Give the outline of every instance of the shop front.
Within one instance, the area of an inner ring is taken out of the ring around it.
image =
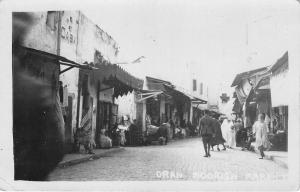
[[[131,92],[141,90],[143,85],[143,81],[139,79],[132,76],[117,65],[109,64],[97,64],[94,66],[98,69],[92,71],[91,79],[92,79],[94,86],[90,89],[94,89],[93,98],[94,96],[97,103],[95,113],[95,138],[96,144],[100,144],[100,140],[99,140],[101,132],[106,132],[104,134],[110,138],[114,139],[115,135],[115,130],[118,126],[118,124],[122,123],[122,119],[118,119],[118,104],[115,103],[115,99],[122,96],[126,95]],[[132,120],[129,121],[132,123]]]
[[[185,132],[184,135],[189,136],[196,135],[196,129],[199,122],[200,117],[202,116],[203,112],[200,110],[199,105],[208,103],[207,102],[207,101],[201,99],[193,96],[180,89],[173,86],[165,85],[168,94],[172,96],[173,103],[175,110],[176,108],[175,117],[175,127],[179,128]]]
[[[274,132],[279,131],[283,131],[287,132],[288,130],[288,110],[289,100],[288,98],[290,91],[289,87],[291,86],[289,81],[288,80],[288,53],[285,53],[275,64],[271,69],[272,73],[270,80],[271,93],[272,101],[272,106],[274,114]]]
[[[289,79],[289,70],[288,55],[287,51],[282,57],[278,59],[276,63],[272,66],[270,70],[271,72],[270,83],[272,103],[272,116],[271,121],[273,129],[274,136],[274,140],[275,146],[277,150],[287,151],[288,135],[288,131],[289,127],[288,123],[289,115],[289,109],[290,101],[289,96],[294,93],[291,93],[290,90],[291,85]]]

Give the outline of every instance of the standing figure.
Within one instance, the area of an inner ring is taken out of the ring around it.
[[[202,139],[204,147],[205,153],[204,157],[210,157],[210,146],[212,137],[216,136],[215,135],[215,131],[213,123],[213,119],[207,114],[210,113],[206,110],[204,111],[204,115],[201,119],[199,125],[200,123],[200,134],[202,137]]]
[[[213,123],[215,131],[215,137],[212,138],[211,146],[212,150],[215,145],[217,146],[217,150],[220,151],[219,146],[219,144],[222,144],[223,146],[223,150],[226,150],[224,143],[225,143],[225,139],[223,137],[220,123],[219,122],[217,119],[213,119]]]
[[[222,134],[222,135],[225,140],[225,145],[228,146],[229,137],[227,136],[229,136],[228,132],[229,134],[229,128],[230,130],[229,126],[229,122],[227,118],[227,116],[223,121],[221,126]]]
[[[242,147],[242,149],[243,151],[246,147],[246,142],[248,138],[247,135],[247,129],[245,128],[244,127],[241,119],[239,118],[237,121],[236,125],[235,123],[236,135],[236,142],[238,146]]]
[[[228,137],[227,135],[228,141],[227,139],[228,148],[232,148],[231,149],[236,146],[236,140],[235,135],[236,137],[236,132],[235,127],[232,121],[233,120],[229,120],[228,127]]]
[[[258,116],[258,120],[254,123],[253,128],[253,134],[255,134],[256,142],[255,141],[255,146],[260,152],[261,157],[258,159],[263,159],[265,155],[264,152],[264,147],[266,147],[267,143],[267,134],[268,130],[267,126],[265,122],[265,115],[263,114],[259,114]]]

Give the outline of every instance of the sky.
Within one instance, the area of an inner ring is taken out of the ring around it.
[[[140,63],[121,66],[126,70],[139,78],[150,76],[170,81],[181,87],[187,87],[194,77],[206,83],[216,94],[216,99],[220,92],[232,93],[231,84],[236,74],[245,71],[274,64],[288,49],[288,27],[297,20],[290,17],[290,10],[300,3],[293,0],[274,0],[270,1],[246,0],[222,0],[198,1],[194,0],[182,1],[157,0],[139,1],[100,1],[96,6],[86,5],[80,10],[106,32],[110,34],[120,47],[119,62],[125,62],[132,61],[141,56],[147,57]]]

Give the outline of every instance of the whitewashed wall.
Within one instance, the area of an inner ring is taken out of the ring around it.
[[[94,62],[95,56],[96,51],[100,52],[105,59],[112,62],[116,61],[117,53],[117,45],[115,41],[105,32],[101,29],[82,13],[78,11],[78,21],[79,25],[77,33],[78,34],[77,41],[77,48],[76,52],[79,63],[89,62],[87,63]],[[93,133],[94,135],[96,127],[97,101],[97,82],[91,81],[89,83],[89,89],[91,96],[93,99],[93,108],[92,125]],[[103,101],[110,102],[109,98],[112,98],[113,92],[109,91],[100,93],[100,100]],[[107,88],[107,86],[101,83],[101,89]],[[82,109],[80,106],[80,115]],[[82,104],[82,98],[80,102]]]
[[[77,43],[78,38],[77,33],[79,24],[78,22],[79,16],[79,12],[75,11],[62,11],[61,14],[61,24],[60,47],[60,55],[69,59],[76,62],[80,62],[80,60],[77,55]],[[78,84],[79,70],[78,68],[74,68],[60,75],[60,79],[63,83],[63,86],[67,86],[68,92],[69,95],[73,95],[74,96],[73,100],[72,113],[72,124],[73,132],[76,126],[77,107],[78,91]],[[61,69],[62,70],[68,67],[69,66],[63,66],[62,64]]]
[[[291,81],[289,81],[288,76],[288,71],[286,71],[276,75],[272,75],[270,81],[271,95],[272,103],[272,107],[284,106],[284,105],[288,106],[289,104],[289,102],[286,96],[289,95],[289,90],[290,90],[289,86],[291,86]]]
[[[56,12],[53,16],[53,18],[49,19],[48,25],[47,22],[47,17],[48,13],[46,12],[31,12],[33,13],[28,13],[33,19],[33,23],[30,27],[29,25],[26,37],[24,39],[24,46],[27,47],[43,51],[54,54],[58,53],[57,52],[57,35],[58,23],[55,19],[59,16]]]

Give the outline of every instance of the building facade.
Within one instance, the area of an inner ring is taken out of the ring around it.
[[[289,82],[290,74],[289,72],[288,51],[273,64],[273,65],[243,73],[237,75],[232,85],[235,86],[235,93],[236,99],[234,105],[233,110],[244,118],[244,124],[246,128],[251,128],[253,124],[257,119],[258,114],[263,113],[266,115],[265,122],[268,127],[270,136],[274,137],[273,142],[274,148],[282,150],[287,150],[287,142],[288,124],[289,114],[288,114],[290,102],[287,98],[290,93],[291,95]]]
[[[57,75],[55,78],[56,82],[55,86],[59,93],[59,97],[64,124],[64,135],[66,146],[66,150],[70,152],[70,147],[74,141],[74,136],[77,130],[82,129],[88,137],[91,143],[98,143],[97,139],[101,129],[111,130],[113,125],[116,121],[117,111],[118,107],[114,102],[115,98],[135,89],[142,88],[143,84],[142,80],[137,79],[129,74],[119,67],[112,63],[116,63],[118,54],[118,46],[114,39],[95,24],[80,11],[49,11],[47,12],[33,12],[29,14],[33,19],[33,24],[27,28],[28,33],[25,38],[22,46],[42,53],[48,58],[50,53],[55,59],[52,65],[56,67]],[[47,74],[51,71],[43,71]]]

